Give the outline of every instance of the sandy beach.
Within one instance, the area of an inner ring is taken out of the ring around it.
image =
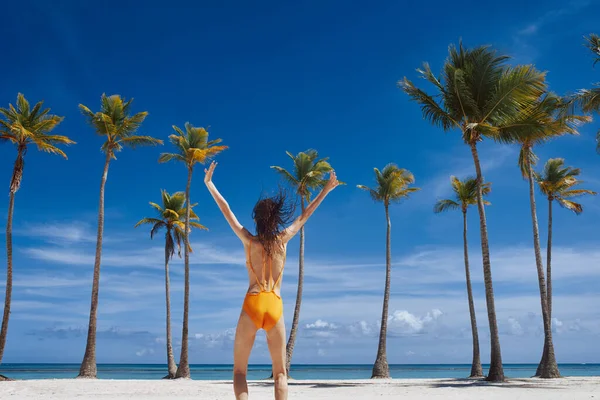
[[[360,400],[401,398],[408,400],[424,399],[479,400],[509,399],[514,400],[542,399],[547,400],[561,399],[570,400],[600,398],[600,377],[573,377],[554,380],[526,379],[512,379],[503,384],[492,384],[475,381],[451,379],[426,379],[373,381],[369,380],[317,381],[294,381],[290,383],[289,399],[347,399]],[[0,383],[0,399],[111,399],[115,400],[128,399],[192,399],[229,400],[233,398],[231,381],[197,381],[191,380],[177,381],[123,380],[26,380]],[[253,381],[249,384],[250,398],[261,399],[272,398],[272,383],[264,381]]]

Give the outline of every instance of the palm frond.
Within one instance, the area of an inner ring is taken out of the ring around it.
[[[64,145],[76,144],[76,142],[65,136],[61,135],[43,135],[43,140],[49,143],[54,144],[66,144]]]
[[[486,121],[490,118],[493,120],[499,117],[503,117],[514,112],[514,110],[525,109],[539,99],[546,90],[545,73],[537,70],[531,65],[520,65],[506,68],[498,81],[498,85],[495,92],[491,95],[484,108],[484,115],[480,121]]]
[[[33,143],[35,143],[38,149],[38,150],[52,154],[60,155],[61,156],[66,159],[67,159],[67,157],[66,153],[57,147],[53,145],[46,142],[41,141],[37,141]]]
[[[519,155],[518,164],[523,178],[529,178],[529,169],[537,164],[538,158],[532,150],[531,146],[528,144],[524,144],[521,148]]]
[[[209,229],[203,225],[197,222],[191,221],[190,220],[189,225],[192,227],[199,229],[208,231]]]
[[[134,227],[136,228],[141,225],[146,224],[163,224],[165,223],[161,220],[156,218],[144,218],[142,219],[136,223]]]
[[[357,185],[358,188],[365,191],[369,192],[369,193],[371,197],[374,201],[383,201],[383,199],[381,199],[378,192],[364,185]]]
[[[422,90],[415,87],[413,83],[405,77],[404,79],[398,82],[398,86],[407,94],[409,95],[410,99],[420,104],[423,116],[423,118],[431,122],[433,125],[438,126],[447,131],[454,127],[461,127],[457,120],[452,117],[434,98],[426,93]]]
[[[116,135],[124,138],[132,135],[138,130],[148,114],[148,112],[140,112],[130,117],[123,118],[121,123],[117,125]],[[157,139],[151,138],[155,141]]]
[[[293,186],[297,186],[299,182],[296,179],[292,174],[282,167],[276,166],[269,167],[275,170],[284,177],[284,178],[287,182]]]
[[[179,227],[175,227],[172,232],[174,239],[174,241],[177,247],[177,252],[179,257],[181,258],[181,243],[184,242],[184,237],[183,230],[179,229]]]
[[[556,199],[559,205],[564,208],[574,212],[575,214],[579,214],[583,212],[583,206],[579,203],[569,200],[561,198]]]
[[[132,136],[123,137],[120,142],[129,147],[134,148],[138,146],[151,146],[162,145],[163,141],[159,139],[154,138],[150,136],[142,136],[130,135]]]
[[[174,160],[184,162],[186,162],[186,158],[180,154],[174,153],[161,153],[158,160],[159,163],[165,163]]]
[[[583,189],[575,189],[571,190],[566,190],[561,192],[560,196],[563,198],[567,198],[576,197],[584,195],[597,195],[597,192],[591,190]],[[579,180],[577,183],[581,183]]]
[[[434,206],[434,213],[439,213],[447,211],[452,210],[460,209],[461,208],[460,204],[452,200],[448,199],[444,199],[436,202]]]
[[[586,42],[585,44],[588,49],[592,52],[595,57],[595,59],[593,65],[595,66],[596,63],[600,62],[600,37],[596,34],[590,34],[589,36],[585,37]]]
[[[600,86],[596,85],[590,89],[581,89],[576,92],[574,96],[571,97],[572,104],[581,108],[583,112],[587,112],[588,113],[593,112],[600,113]]]

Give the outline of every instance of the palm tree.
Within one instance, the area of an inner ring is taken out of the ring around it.
[[[537,157],[533,151],[533,146],[547,141],[555,137],[567,134],[578,134],[576,127],[578,123],[588,121],[590,118],[573,115],[568,113],[568,103],[553,93],[546,93],[538,102],[523,110],[522,116],[518,116],[513,123],[502,129],[513,132],[516,142],[522,146],[519,157],[519,167],[524,178],[528,180],[534,245],[534,250],[540,295],[544,332],[544,354],[538,368],[538,376],[542,378],[551,378],[560,377],[560,373],[556,362],[552,337],[551,322],[549,315],[547,292],[547,287],[542,260],[534,188],[534,175],[533,168],[537,161]]]
[[[596,83],[591,89],[581,89],[572,98],[574,105],[579,105],[584,112],[589,113],[600,113],[600,84]],[[593,54],[595,58],[594,65],[600,61],[600,36],[591,33],[586,39],[586,46]],[[597,143],[596,151],[600,154],[600,130],[599,130],[596,137]]]
[[[22,179],[24,166],[24,158],[29,145],[35,144],[39,150],[67,158],[66,154],[56,145],[63,144],[72,144],[76,143],[65,136],[48,134],[65,118],[49,114],[50,109],[42,109],[43,101],[37,102],[32,109],[22,93],[18,93],[16,104],[16,108],[10,103],[8,109],[0,107],[0,115],[5,118],[0,120],[0,140],[8,141],[17,147],[17,156],[14,166],[10,184],[8,214],[6,229],[7,266],[7,276],[2,324],[0,331],[0,364],[2,359],[7,336],[11,304],[12,288],[12,228],[15,194],[19,190]]]
[[[464,143],[469,146],[474,162],[478,184],[477,203],[479,215],[483,266],[491,346],[490,366],[487,381],[504,381],[504,376],[495,307],[487,227],[482,191],[483,179],[477,145],[486,137],[498,142],[510,142],[513,138],[498,134],[490,128],[503,126],[505,117],[520,113],[520,109],[536,101],[545,89],[545,75],[536,70],[531,66],[507,66],[508,56],[498,55],[488,46],[482,46],[471,49],[465,49],[460,42],[458,49],[453,45],[449,45],[449,55],[444,64],[442,76],[436,77],[427,63],[418,71],[423,78],[434,85],[436,94],[431,95],[418,88],[406,77],[398,83],[400,87],[414,101],[420,104],[424,118],[445,131],[457,129],[461,132]]]
[[[451,183],[455,198],[439,200],[434,207],[434,212],[439,213],[451,210],[461,209],[463,216],[463,237],[466,283],[470,316],[473,342],[473,353],[472,366],[470,376],[471,378],[484,377],[480,359],[480,353],[476,317],[470,275],[468,252],[467,231],[467,210],[469,206],[477,204],[477,180],[474,178],[468,178],[462,181],[452,175]],[[482,194],[485,196],[491,192],[490,183],[485,183],[482,187]],[[491,204],[484,200],[485,205]]]
[[[594,195],[598,194],[590,190],[582,189],[573,189],[582,182],[576,178],[580,175],[580,168],[564,167],[564,159],[560,158],[555,158],[547,160],[542,174],[535,173],[535,178],[541,191],[548,198],[548,228],[546,270],[547,303],[548,313],[548,317],[552,322],[552,284],[551,261],[552,239],[552,205],[555,200],[562,207],[572,211],[578,215],[584,210],[582,205],[570,199],[587,194]],[[544,352],[536,375],[540,375],[542,371],[541,367],[547,363],[548,350],[547,346],[544,346]]]
[[[182,342],[180,360],[176,373],[176,378],[190,378],[190,373],[188,357],[188,327],[189,305],[189,239],[191,215],[190,189],[192,178],[193,169],[196,163],[202,164],[211,159],[219,153],[228,148],[227,146],[216,146],[223,140],[219,139],[208,141],[208,133],[203,127],[194,127],[188,122],[185,123],[185,132],[173,124],[173,127],[176,133],[169,136],[170,141],[176,147],[176,153],[162,153],[159,158],[159,164],[173,160],[182,162],[186,167],[188,172],[185,196],[186,208],[184,234],[184,261],[185,275],[184,282],[184,311],[182,333]]]
[[[165,237],[165,282],[166,304],[166,339],[168,370],[168,374],[165,378],[174,380],[177,367],[174,358],[171,333],[170,299],[169,261],[175,255],[175,245],[180,258],[181,256],[181,242],[184,235],[185,223],[184,216],[186,212],[185,205],[185,194],[182,192],[177,192],[172,195],[162,189],[162,206],[152,202],[149,203],[157,212],[158,218],[144,218],[135,225],[136,228],[143,224],[151,224],[152,226],[150,233],[151,238],[163,228],[166,230]],[[190,210],[190,226],[201,229],[208,230],[208,229],[196,221],[200,220],[193,210]]]
[[[318,159],[318,152],[312,148],[304,152],[300,152],[295,156],[289,152],[286,152],[293,162],[293,171],[289,172],[284,168],[277,166],[270,166],[283,176],[286,181],[295,189],[296,193],[300,200],[301,210],[304,213],[305,205],[310,202],[311,190],[315,190],[324,186],[328,182],[324,178],[325,174],[332,170],[331,165],[327,162],[328,158]],[[305,234],[304,225],[300,231],[299,268],[298,283],[296,300],[290,334],[286,347],[286,372],[289,376],[289,371],[295,343],[299,321],[303,287],[304,264]]]
[[[409,187],[415,180],[413,175],[409,170],[399,168],[394,164],[390,163],[381,171],[376,168],[374,169],[377,185],[375,190],[363,185],[356,186],[369,192],[373,200],[384,203],[387,226],[386,239],[386,277],[379,340],[377,355],[373,368],[372,374],[372,378],[389,378],[389,368],[387,360],[386,343],[387,332],[388,310],[390,291],[391,269],[391,222],[389,214],[389,205],[393,202],[398,202],[421,189],[414,187]]]
[[[150,136],[144,136],[135,134],[147,116],[148,112],[140,112],[130,116],[132,99],[126,101],[118,95],[107,96],[102,94],[100,111],[94,113],[87,106],[80,104],[79,107],[82,113],[98,134],[105,137],[105,141],[101,148],[105,155],[104,169],[101,177],[98,216],[98,225],[90,313],[86,348],[78,377],[85,378],[95,378],[97,373],[96,358],[96,337],[98,298],[104,222],[104,197],[106,180],[111,159],[116,159],[115,153],[121,151],[124,147],[151,146],[162,144],[162,140],[157,139]]]

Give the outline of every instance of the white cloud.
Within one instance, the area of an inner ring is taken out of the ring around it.
[[[136,356],[140,357],[148,355],[153,355],[154,353],[154,349],[150,348],[143,348],[140,350],[135,352]]]
[[[337,326],[334,324],[319,319],[313,323],[309,324],[306,324],[305,327],[307,329],[311,329],[315,328],[320,329],[337,329]]]
[[[508,320],[509,329],[509,333],[513,335],[520,336],[524,334],[523,328],[522,327],[519,321],[518,321],[513,317],[509,317]]]
[[[434,327],[437,321],[443,314],[438,308],[426,313],[422,318],[405,310],[394,311],[388,321],[388,329],[391,335],[416,335],[426,333],[433,327]]]
[[[373,329],[376,328],[370,325],[370,324],[363,320],[362,320],[352,324],[348,327],[349,332],[357,336],[371,336],[377,332],[377,329]]]
[[[205,333],[196,333],[193,337],[196,341],[204,346],[209,348],[220,347],[229,347],[233,344],[235,337],[235,328],[229,328],[219,332]]]
[[[313,323],[305,324],[303,332],[303,336],[308,337],[312,337],[325,339],[329,338],[330,339],[338,337],[338,330],[341,326],[319,319]]]
[[[560,332],[564,329],[563,328],[564,323],[556,318],[552,318],[551,320],[553,333],[554,332]]]

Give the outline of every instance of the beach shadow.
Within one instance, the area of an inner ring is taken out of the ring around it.
[[[563,387],[554,386],[550,382],[546,380],[532,381],[532,379],[507,379],[504,383],[492,382],[488,382],[482,379],[477,380],[469,379],[450,379],[446,380],[442,380],[435,382],[428,382],[423,385],[431,388],[450,388],[467,389],[473,387],[493,387],[510,389],[511,388],[534,389],[563,389]]]
[[[292,380],[288,381],[288,387],[295,386],[301,386],[315,388],[321,388],[325,389],[330,388],[355,387],[360,387],[370,385],[357,382],[334,382],[330,383],[324,382],[297,381]],[[273,387],[273,381],[250,381],[247,386],[260,387]],[[220,384],[232,385],[234,383],[231,381],[227,382],[217,382]]]
[[[466,390],[470,388],[481,387],[494,387],[508,389],[564,389],[566,388],[552,385],[551,381],[543,380],[535,381],[530,378],[520,379],[507,379],[504,383],[488,382],[482,379],[460,378],[458,379],[441,379],[433,382],[425,380],[422,382],[415,380],[409,382],[403,381],[397,381],[393,379],[386,381],[386,385],[397,387],[420,387],[434,389],[449,389],[453,388]],[[339,388],[366,387],[378,383],[378,381],[360,382],[345,382],[335,381],[330,383],[321,381],[321,382],[302,381],[290,380],[287,386],[307,387],[320,389]],[[269,381],[252,381],[248,382],[248,386],[259,387],[273,387],[273,380]],[[233,385],[232,381],[215,382],[215,383],[227,385]]]

